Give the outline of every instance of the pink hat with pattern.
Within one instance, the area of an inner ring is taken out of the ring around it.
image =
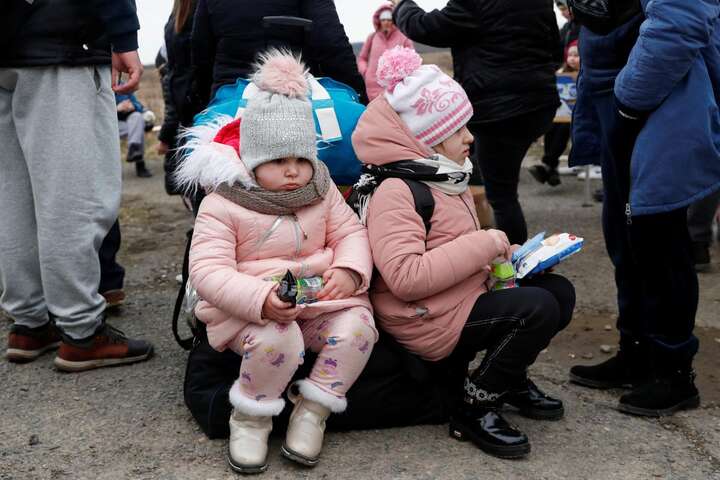
[[[387,51],[380,57],[377,72],[377,83],[385,88],[384,96],[418,140],[430,147],[439,144],[461,128],[469,121],[473,114],[472,106],[463,88],[435,65],[422,65],[422,58],[412,49],[398,46]]]

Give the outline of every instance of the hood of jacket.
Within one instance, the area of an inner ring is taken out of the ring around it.
[[[384,95],[380,95],[370,103],[358,121],[356,128],[352,136],[352,144],[358,158],[363,164],[376,165],[382,165],[402,160],[412,160],[429,157],[435,153],[416,138],[388,102]]]
[[[393,8],[392,4],[388,3],[384,3],[375,11],[372,18],[373,20],[373,25],[376,32],[380,30],[380,14],[385,10],[389,10],[392,12]]]
[[[240,119],[235,120],[228,116],[220,116],[207,124],[185,129],[180,136],[187,139],[184,146],[180,148],[181,159],[174,174],[175,184],[183,191],[194,191],[201,188],[209,192],[216,190],[222,184],[233,185],[237,183],[250,187],[257,185],[240,157]]]

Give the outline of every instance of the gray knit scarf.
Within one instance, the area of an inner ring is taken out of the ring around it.
[[[330,174],[325,164],[321,161],[316,161],[314,165],[313,177],[307,185],[292,191],[272,192],[259,187],[253,187],[247,188],[237,183],[233,185],[222,184],[214,191],[224,198],[247,209],[263,214],[276,215],[289,215],[306,206],[320,202],[325,196],[331,184]]]

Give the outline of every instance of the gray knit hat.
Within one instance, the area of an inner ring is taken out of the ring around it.
[[[252,80],[261,90],[249,100],[243,113],[240,129],[241,158],[250,173],[261,164],[277,159],[289,157],[305,158],[314,164],[317,160],[316,134],[311,103],[308,98],[307,70],[300,60],[287,51],[272,50],[260,56],[260,61]]]

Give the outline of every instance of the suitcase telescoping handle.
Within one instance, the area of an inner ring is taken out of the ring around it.
[[[264,29],[268,29],[274,26],[285,26],[298,27],[302,28],[306,34],[312,30],[313,24],[312,20],[293,16],[265,16],[262,20]]]

